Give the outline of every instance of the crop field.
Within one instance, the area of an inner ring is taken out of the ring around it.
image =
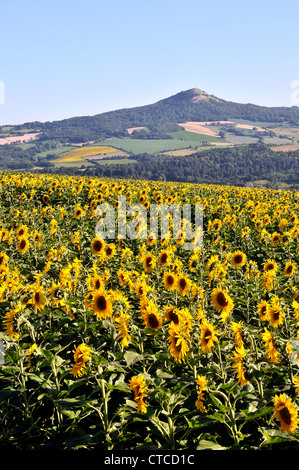
[[[175,150],[184,149],[188,147],[196,147],[201,145],[201,141],[190,140],[183,140],[178,138],[172,139],[165,139],[149,140],[126,138],[117,138],[113,139],[109,139],[109,144],[117,148],[127,152],[131,152],[133,154],[141,154],[145,153],[152,154],[168,151]],[[98,142],[97,145],[103,144],[103,145],[107,144],[107,140],[102,142]],[[217,139],[218,142],[221,139]]]
[[[193,132],[185,131],[179,131],[177,132],[169,134],[175,139],[190,141],[192,141],[195,143],[202,144],[202,142],[213,142],[217,143],[221,142],[225,143],[225,140],[218,137],[214,137],[213,135],[209,135],[201,134]]]
[[[76,449],[108,449],[116,452],[145,449],[170,449],[174,450],[207,449],[255,450],[262,449],[298,449],[299,363],[299,247],[298,192],[224,186],[60,176],[2,172],[0,176],[1,225],[0,236],[0,447],[11,450]],[[156,216],[157,227],[169,220],[169,237],[153,230],[151,207],[168,211],[168,217]],[[115,215],[116,229],[109,232],[111,238],[99,234],[99,224],[111,221],[106,214]],[[145,224],[129,210],[134,203],[145,216]],[[192,219],[185,210],[178,225],[174,209],[191,208]],[[203,211],[202,225],[193,217],[199,204]],[[187,240],[195,241],[199,234],[204,235],[202,244],[187,245]],[[118,216],[124,198],[126,202],[126,218]]]
[[[58,164],[71,163],[75,163],[79,162],[84,163],[85,161],[84,157],[88,157],[101,154],[107,154],[117,152],[117,149],[110,146],[105,146],[99,145],[101,146],[90,146],[82,147],[70,150],[61,154],[57,159],[53,160],[53,163]]]

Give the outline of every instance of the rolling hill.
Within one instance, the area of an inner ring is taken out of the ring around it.
[[[197,88],[193,88],[176,94],[153,104],[137,107],[120,109],[91,116],[80,116],[57,121],[43,123],[39,122],[24,123],[23,125],[13,126],[14,131],[22,131],[22,129],[42,132],[38,137],[39,141],[58,140],[63,143],[67,142],[76,143],[104,139],[110,137],[119,137],[128,135],[128,129],[138,127],[146,127],[154,135],[163,136],[167,133],[182,130],[177,124],[190,121],[227,121],[235,119],[249,120],[253,122],[286,123],[295,126],[299,125],[299,107],[268,107],[251,104],[236,103],[213,96]]]
[[[262,181],[271,188],[285,183],[291,188],[299,188],[299,107],[269,107],[231,102],[217,97],[197,88],[191,88],[152,104],[131,108],[126,108],[90,116],[79,116],[54,122],[28,122],[21,125],[8,125],[0,127],[0,169],[6,169],[75,174],[79,171],[92,176],[157,179],[162,178],[171,181],[181,181],[229,184],[244,184],[251,181]]]

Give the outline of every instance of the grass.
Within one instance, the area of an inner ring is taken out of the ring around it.
[[[203,142],[225,142],[225,140],[221,139],[221,138],[203,134],[193,133],[195,132],[183,131],[180,131],[170,134],[173,138],[177,140],[177,139],[190,142],[190,141],[201,144]]]
[[[70,146],[61,146],[61,147],[54,149],[44,151],[36,154],[35,157],[40,158],[47,158],[45,157],[49,154],[54,154],[59,155],[70,150],[74,149],[74,147]]]
[[[200,141],[197,142],[193,140],[168,139],[152,140],[146,140],[126,138],[118,138],[109,140],[110,144],[119,149],[129,152],[133,154],[141,154],[145,153],[152,154],[168,151],[184,149],[188,147],[193,148],[201,145]],[[97,145],[103,144],[108,142],[98,142]],[[220,139],[216,140],[220,142]]]

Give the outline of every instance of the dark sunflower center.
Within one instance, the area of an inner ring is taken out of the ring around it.
[[[162,254],[160,259],[162,264],[166,263],[167,261],[168,256],[167,253],[164,253]]]
[[[156,315],[152,313],[153,314],[149,314],[148,319],[148,323],[151,328],[157,328],[159,324],[158,319],[157,321]]]
[[[102,244],[100,241],[95,241],[94,246],[95,251],[99,251],[101,250],[103,245]]]
[[[20,244],[20,248],[23,249],[24,249],[26,245],[26,241],[24,240],[22,240]]]
[[[274,320],[278,320],[280,316],[280,314],[279,310],[275,310],[273,313],[273,316]]]
[[[173,276],[169,275],[168,277],[167,275],[167,283],[168,285],[172,285],[174,283],[174,279]]]
[[[147,257],[146,260],[146,266],[149,267],[151,266],[152,262],[152,258],[151,257]]]
[[[222,307],[226,307],[228,304],[228,302],[223,292],[219,292],[221,293],[218,293],[217,298],[217,303]]]
[[[179,322],[179,318],[177,314],[173,311],[173,310],[169,312],[169,320],[176,324],[180,323]]]
[[[206,330],[205,334],[204,335],[204,341],[206,345],[209,341],[211,336],[211,332],[210,330]]]
[[[284,408],[280,411],[280,415],[285,423],[288,425],[290,425],[291,421],[291,416],[289,412],[288,408],[284,407],[286,408]]]
[[[269,263],[266,267],[266,271],[273,270],[274,268],[274,267],[273,263]]]
[[[183,278],[181,279],[179,280],[181,281],[179,281],[181,289],[185,289],[185,288],[187,284],[185,279]]]
[[[261,307],[261,314],[264,315],[266,314],[266,306],[265,305]]]
[[[98,278],[95,282],[95,289],[99,289],[101,285],[101,283],[99,279]]]
[[[98,297],[96,303],[98,309],[101,310],[105,310],[107,306],[107,302],[104,296],[102,295]]]
[[[286,269],[286,271],[289,275],[293,270],[293,266],[291,265],[287,267],[289,268]],[[0,263],[1,265],[1,261]]]
[[[180,353],[182,348],[182,344],[181,341],[178,345],[178,338],[175,338],[174,341],[174,346],[177,353]]]
[[[40,302],[40,294],[41,293],[37,292],[35,294],[35,302],[38,303]]]
[[[242,255],[239,254],[235,256],[234,259],[234,260],[236,264],[240,264],[241,263],[243,259]]]

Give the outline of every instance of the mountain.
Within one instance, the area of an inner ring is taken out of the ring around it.
[[[39,137],[39,141],[56,140],[63,142],[86,142],[92,140],[98,140],[110,137],[118,137],[127,135],[127,129],[134,127],[147,127],[150,131],[163,133],[174,132],[181,129],[177,124],[188,121],[208,121],[242,119],[259,122],[288,123],[292,125],[299,125],[299,107],[269,107],[252,104],[242,104],[224,100],[209,94],[197,88],[194,88],[181,92],[152,104],[137,107],[120,109],[91,116],[74,117],[58,121],[42,123],[38,122],[28,123],[14,127],[15,130],[29,129],[43,132]]]

